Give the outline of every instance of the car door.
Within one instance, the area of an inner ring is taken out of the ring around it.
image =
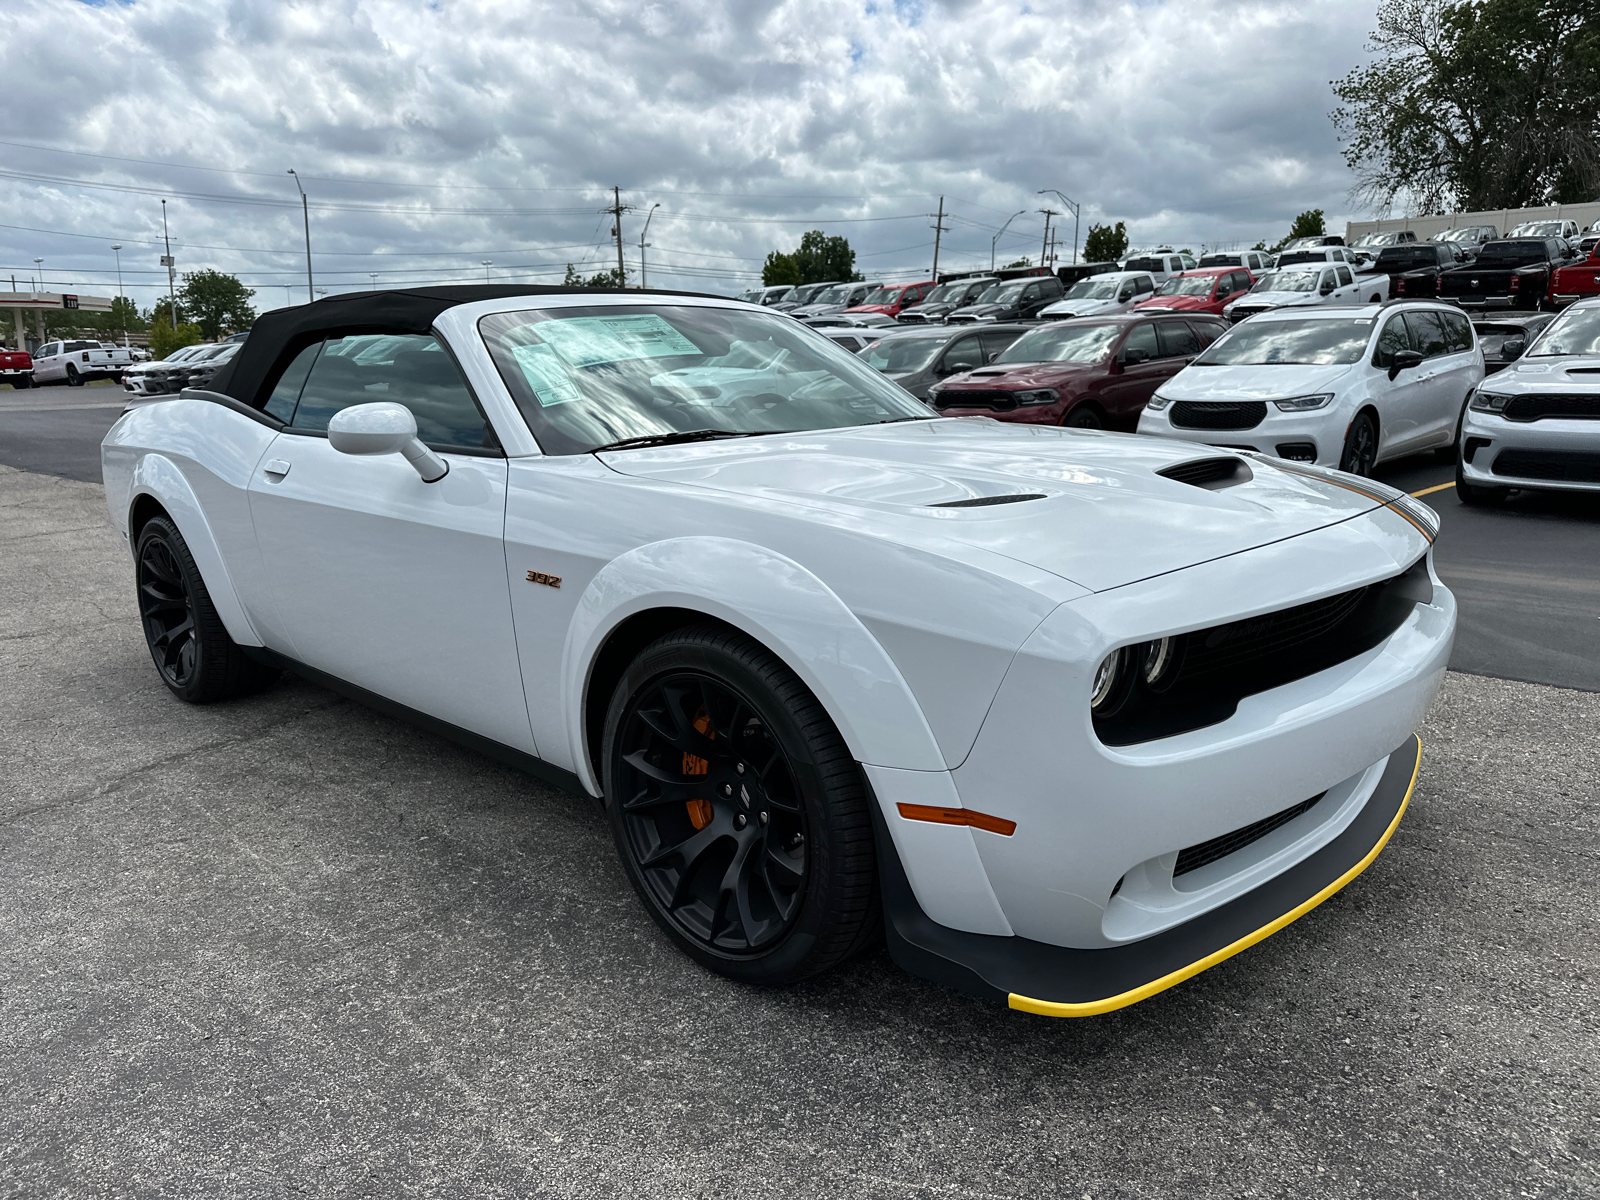
[[[1139,414],[1157,387],[1176,371],[1164,361],[1154,322],[1144,321],[1130,326],[1116,350],[1109,374],[1100,390],[1113,428],[1130,428],[1136,425]]]
[[[1403,452],[1406,446],[1415,442],[1422,417],[1428,411],[1426,382],[1421,376],[1421,367],[1400,371],[1392,380],[1387,377],[1395,352],[1414,349],[1411,331],[1402,313],[1395,313],[1387,318],[1377,337],[1371,364],[1374,371],[1383,373],[1373,378],[1370,393],[1376,401],[1379,415],[1380,457],[1390,457]]]
[[[534,754],[512,623],[503,538],[507,461],[452,358],[431,335],[371,334],[331,339],[300,352],[267,402],[268,411],[288,422],[256,467],[249,485],[249,508],[276,618],[270,647],[385,699]],[[404,404],[417,418],[419,437],[448,463],[449,474],[431,485],[400,455],[355,456],[334,451],[326,435],[329,419],[347,406],[386,400]]]
[[[935,365],[935,375],[942,378],[976,369],[987,362],[978,333],[970,333],[952,339],[941,353]]]
[[[61,342],[50,342],[41,345],[33,357],[35,382],[49,382],[61,377],[63,373],[61,365]]]
[[[1462,312],[1436,312],[1436,316],[1442,324],[1447,350],[1439,365],[1440,387],[1439,405],[1430,422],[1432,443],[1440,446],[1449,445],[1454,438],[1457,421],[1469,392],[1479,384],[1483,377],[1483,363],[1470,322]]]

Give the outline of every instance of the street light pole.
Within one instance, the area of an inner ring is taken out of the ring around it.
[[[650,221],[656,208],[661,207],[658,201],[652,205],[648,213],[640,235],[641,288],[647,287],[646,266],[646,259],[645,252],[648,245],[646,238]]]
[[[169,272],[169,316],[171,320],[172,330],[177,331],[177,321],[175,295],[174,260],[171,254],[167,217],[166,199],[162,198],[162,202],[164,246],[163,264]]]
[[[309,232],[308,199],[295,169],[291,168],[286,172],[293,176],[302,199],[303,216],[305,233],[306,261],[308,294],[308,301],[315,301],[312,269],[311,246]]]
[[[1060,190],[1053,189],[1040,189],[1037,194],[1044,194],[1049,193],[1057,196],[1074,216],[1074,228],[1075,236],[1073,248],[1073,264],[1077,263],[1081,211],[1079,203],[1067,197]]]
[[[42,271],[43,257],[35,257],[33,260],[36,266],[37,283],[36,281],[37,290],[41,292],[45,291],[45,286]]]
[[[116,257],[118,283],[119,299],[125,299],[122,278],[120,270],[120,254],[121,244],[112,244],[112,248]],[[126,349],[128,342],[128,336],[126,328],[124,328],[124,346]]]
[[[999,237],[1003,235],[1011,222],[1029,210],[1021,210],[1011,215],[1001,227],[992,240],[991,247],[991,272],[995,269],[996,261],[996,248]]]
[[[485,281],[487,285],[490,281],[490,274],[489,269],[492,265],[492,260],[481,260],[481,264],[484,268],[485,274]]]

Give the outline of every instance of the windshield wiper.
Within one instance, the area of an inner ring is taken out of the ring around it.
[[[706,440],[755,436],[748,432],[719,429],[702,429],[696,430],[671,432],[627,438],[592,448],[590,452],[594,453],[622,448],[671,445]]]

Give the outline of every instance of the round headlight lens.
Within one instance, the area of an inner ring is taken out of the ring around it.
[[[1097,715],[1118,697],[1128,655],[1127,648],[1120,648],[1106,657],[1096,671],[1091,701],[1091,709]]]
[[[1177,673],[1179,643],[1176,638],[1166,637],[1145,644],[1141,669],[1144,684],[1153,691],[1160,691],[1171,684]]]

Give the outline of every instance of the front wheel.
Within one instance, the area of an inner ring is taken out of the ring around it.
[[[1073,428],[1102,429],[1103,425],[1100,415],[1095,409],[1086,405],[1081,405],[1066,415],[1062,425]]]
[[[1466,506],[1499,507],[1505,503],[1509,494],[1509,488],[1486,487],[1470,483],[1466,480],[1462,466],[1458,458],[1455,475],[1455,490],[1459,502]]]
[[[881,929],[872,831],[861,773],[824,709],[800,680],[772,654],[740,633],[715,626],[694,626],[668,634],[645,649],[626,671],[609,704],[602,755],[603,782],[610,827],[630,880],[656,924],[691,957],[720,974],[754,984],[784,985],[835,967],[863,947]]]
[[[152,658],[165,685],[178,697],[190,703],[209,703],[256,691],[271,683],[280,672],[255,663],[234,643],[218,615],[185,540],[168,517],[152,517],[140,530],[136,551],[136,576],[140,614]]]
[[[1370,412],[1362,412],[1357,415],[1348,428],[1340,463],[1340,469],[1359,476],[1370,476],[1376,464],[1378,448],[1378,434],[1376,422]]]

